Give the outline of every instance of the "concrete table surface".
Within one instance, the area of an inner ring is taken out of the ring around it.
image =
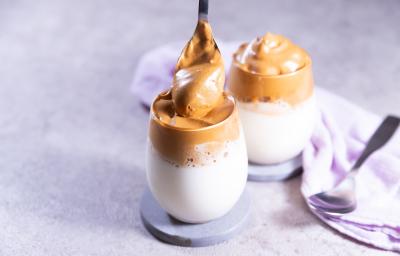
[[[148,49],[172,41],[189,39],[195,25],[197,1],[170,0],[60,1],[23,1],[1,0],[0,8],[0,255],[258,255],[392,255],[393,253],[376,250],[346,238],[324,225],[308,211],[299,191],[300,178],[281,183],[249,183],[248,188],[252,195],[254,215],[252,225],[237,238],[213,247],[199,248],[183,248],[167,245],[154,239],[143,227],[139,218],[138,202],[145,185],[144,154],[147,126],[147,114],[129,92],[129,87],[139,56]],[[283,0],[279,1],[232,0],[228,1],[211,1],[210,18],[216,36],[223,40],[248,40],[267,31],[282,33],[308,50],[313,57],[316,84],[331,90],[378,114],[392,113],[400,115],[400,58],[399,1],[348,1],[342,0],[316,1]]]

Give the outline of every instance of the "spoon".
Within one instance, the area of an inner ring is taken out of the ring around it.
[[[400,119],[393,116],[387,116],[369,140],[366,147],[353,167],[344,179],[334,188],[328,191],[318,193],[313,195],[308,198],[308,202],[312,208],[329,214],[342,214],[351,212],[356,209],[357,204],[356,199],[355,186],[356,188],[355,177],[360,167],[371,154],[383,146],[392,136],[400,124]]]
[[[199,0],[198,18],[198,20],[208,20],[208,0]]]
[[[198,19],[197,25],[193,35],[184,48],[178,59],[172,84],[171,93],[175,111],[179,116],[194,119],[200,119],[207,115],[213,108],[221,102],[222,98],[225,79],[225,75],[223,59],[218,47],[214,39],[211,27],[208,21],[208,0],[199,0]]]

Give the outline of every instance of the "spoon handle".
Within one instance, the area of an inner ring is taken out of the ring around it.
[[[200,19],[207,20],[208,20],[208,0],[199,0],[198,18],[200,21]]]
[[[372,136],[368,142],[366,147],[356,162],[352,170],[357,170],[372,153],[383,146],[392,136],[394,134],[400,123],[400,119],[394,116],[393,116],[388,115],[385,119],[377,129]]]

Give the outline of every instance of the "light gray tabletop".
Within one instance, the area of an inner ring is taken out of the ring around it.
[[[195,25],[197,0],[179,0],[51,1],[23,1],[1,0],[0,8],[0,255],[214,255],[393,255],[357,243],[340,235],[323,224],[308,211],[299,191],[300,178],[283,183],[249,183],[248,188],[252,195],[254,216],[252,224],[241,236],[217,246],[202,248],[182,248],[163,244],[149,235],[140,222],[138,206],[140,197],[146,183],[143,161],[147,126],[147,114],[129,92],[129,87],[139,56],[148,49],[172,41],[189,39]],[[400,115],[400,31],[398,27],[400,19],[400,2],[395,0],[377,1],[314,0],[307,1],[219,0],[210,2],[210,18],[216,36],[223,40],[248,40],[267,31],[282,33],[308,50],[313,57],[316,84],[329,89],[351,100],[365,108],[380,114],[392,113]]]

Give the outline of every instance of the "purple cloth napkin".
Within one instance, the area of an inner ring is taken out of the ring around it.
[[[303,153],[303,173],[301,190],[305,198],[311,195],[331,188],[344,177],[361,153],[368,140],[383,119],[356,106],[348,101],[321,88],[316,88],[320,111],[320,117],[312,137]],[[336,230],[357,240],[376,247],[389,250],[400,251],[400,129],[383,148],[371,155],[360,169],[356,179],[358,207],[354,212],[341,216],[330,216],[323,213],[310,210],[324,222]],[[170,86],[173,77],[174,67],[184,43],[177,42],[153,50],[143,55],[138,65],[132,86],[132,90],[140,99],[143,104],[149,106],[156,95]],[[229,70],[232,54],[240,43],[218,43],[225,60],[226,69]]]
[[[383,148],[372,154],[360,168],[356,178],[356,185],[358,206],[354,212],[340,216],[331,216],[312,210],[320,219],[336,230],[353,238],[376,247],[389,250],[400,251],[400,130],[398,130],[391,139]],[[303,151],[303,163],[302,192],[305,197],[330,189],[344,177],[361,154],[366,145],[367,141],[382,121],[382,118],[368,112],[358,107],[346,100],[326,91],[318,90],[318,98],[321,115],[310,142]]]

